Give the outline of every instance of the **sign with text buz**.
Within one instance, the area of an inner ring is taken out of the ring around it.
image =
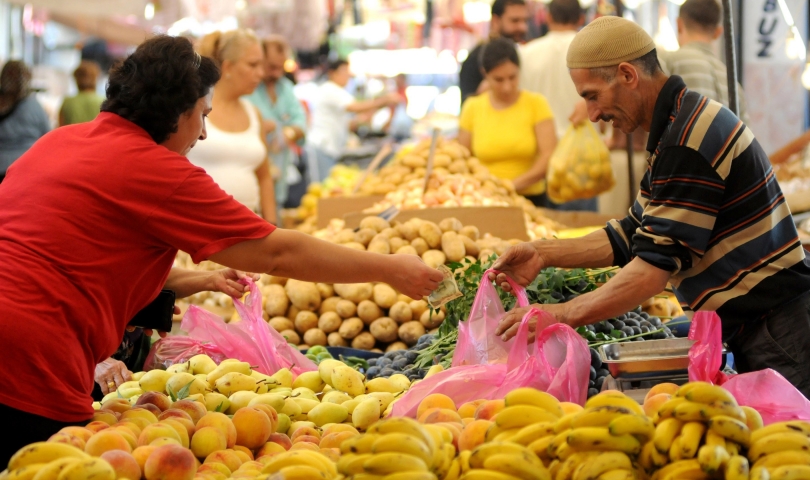
[[[802,133],[805,125],[807,91],[801,86],[801,76],[805,63],[788,52],[790,28],[785,19],[778,0],[745,0],[740,2],[743,6],[742,13],[742,47],[744,100],[747,106],[750,120],[749,126],[767,153],[771,153]],[[784,0],[795,22],[803,39],[807,38],[806,20],[807,16],[807,0]]]

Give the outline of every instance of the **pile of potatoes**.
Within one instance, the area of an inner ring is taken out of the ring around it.
[[[461,261],[466,258],[473,260],[487,258],[493,254],[501,255],[511,246],[522,241],[518,239],[504,240],[488,234],[481,235],[477,227],[469,225],[465,226],[457,219],[452,217],[441,220],[438,224],[417,218],[413,218],[402,223],[394,221],[393,224],[377,216],[369,216],[362,220],[357,231],[346,227],[342,221],[333,221],[328,228],[314,232],[315,237],[351,248],[383,254],[407,254],[420,256],[426,264],[434,268],[442,264]]]
[[[374,174],[370,175],[360,187],[358,195],[384,195],[385,199],[369,209],[369,213],[382,211],[391,206],[404,210],[443,207],[500,206],[520,206],[526,213],[527,232],[532,239],[553,237],[559,226],[552,221],[542,216],[534,205],[516,192],[511,181],[493,176],[486,167],[463,146],[453,140],[439,139],[434,157],[432,172],[425,191],[425,178],[431,141],[425,140],[412,147],[403,149],[396,157]],[[300,218],[304,221],[296,228],[311,235],[316,231],[314,209]],[[332,173],[343,178],[344,167],[336,166]],[[332,192],[330,196],[339,196],[340,192]]]
[[[426,140],[416,145],[411,150],[405,150],[361,185],[360,193],[371,195],[386,195],[385,200],[374,207],[377,211],[393,206],[402,209],[415,209],[433,207],[485,206],[504,206],[515,205],[519,197],[510,181],[494,177],[478,158],[472,157],[468,149],[454,141],[439,139],[433,161],[433,168],[425,191],[425,179],[430,148],[430,142]]]
[[[415,344],[419,337],[437,328],[444,319],[444,310],[431,314],[425,300],[415,301],[395,291],[387,284],[327,284],[303,282],[263,275],[259,282],[264,304],[265,320],[291,343],[304,346],[324,345],[345,346],[368,350],[390,350],[403,349]],[[385,254],[418,255],[431,267],[467,259],[473,260],[502,254],[511,246],[521,241],[516,239],[506,241],[488,234],[481,236],[476,226],[464,226],[457,218],[445,218],[437,224],[416,218],[400,223],[395,221],[391,223],[379,217],[370,216],[363,219],[358,230],[344,228],[343,221],[334,221],[330,227],[314,233],[319,238],[351,248]],[[187,299],[188,303],[199,305],[232,320],[238,320],[231,298],[219,293],[202,292]],[[223,267],[207,260],[195,266],[187,254],[179,253],[175,266],[200,270],[213,270]]]
[[[302,348],[318,345],[336,346],[378,351],[402,350],[417,343],[419,337],[437,328],[444,319],[444,310],[431,313],[426,300],[413,300],[396,292],[393,288],[384,283],[342,284],[328,284],[304,282],[298,280],[269,277],[268,284],[261,286],[265,304],[264,309],[269,324],[290,342]]]

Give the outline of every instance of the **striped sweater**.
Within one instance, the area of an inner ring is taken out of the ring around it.
[[[637,256],[657,267],[671,272],[675,293],[686,310],[716,310],[723,322],[724,338],[728,338],[747,323],[756,321],[778,306],[810,290],[810,262],[806,258],[789,210],[766,155],[750,130],[729,110],[719,103],[688,90],[680,77],[672,76],[664,86],[656,102],[647,149],[650,153],[649,166],[641,182],[639,194],[627,218],[611,221],[606,228],[614,253],[614,263],[622,266]]]

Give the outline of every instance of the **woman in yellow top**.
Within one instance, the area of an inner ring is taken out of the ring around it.
[[[517,191],[524,195],[536,205],[546,206],[545,181],[547,166],[557,141],[552,112],[545,98],[541,95],[521,90],[519,86],[519,59],[516,47],[511,40],[500,38],[489,42],[481,51],[481,64],[489,90],[465,101],[461,112],[458,141],[469,149],[495,176],[512,180]]]

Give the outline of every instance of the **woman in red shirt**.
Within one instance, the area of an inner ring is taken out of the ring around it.
[[[62,127],[44,136],[10,168],[0,188],[0,323],[0,367],[4,380],[0,395],[0,423],[6,432],[15,432],[0,443],[0,468],[21,445],[43,440],[66,425],[85,422],[92,416],[91,393],[95,365],[116,351],[129,320],[155,297],[165,283],[178,249],[190,253],[195,262],[208,259],[235,269],[326,283],[385,282],[408,296],[420,298],[436,288],[443,274],[424,265],[417,256],[381,255],[344,248],[297,232],[275,228],[221,190],[205,172],[184,158],[197,141],[206,139],[205,118],[211,110],[211,88],[220,76],[214,61],[198,56],[187,39],[159,36],[149,40],[112,70],[101,114],[92,122]]]

